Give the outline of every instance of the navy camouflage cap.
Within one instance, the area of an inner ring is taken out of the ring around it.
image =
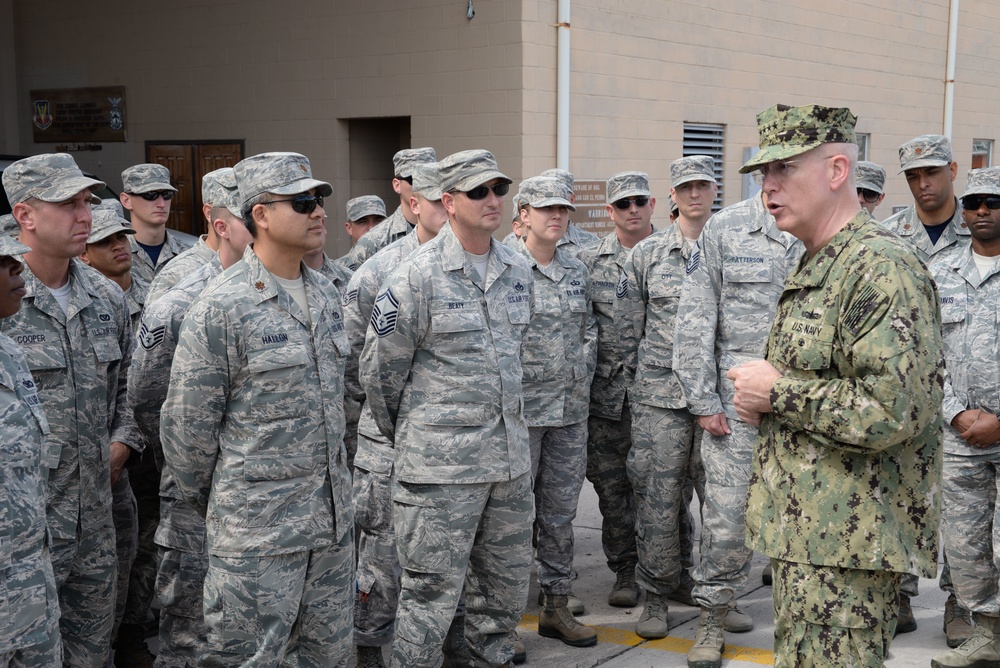
[[[770,162],[789,159],[826,143],[856,143],[855,126],[858,118],[847,108],[810,105],[793,107],[779,104],[757,114],[760,150],[740,168],[739,173],[749,173]]]
[[[884,193],[884,186],[886,178],[886,173],[884,169],[876,163],[868,161],[859,161],[856,166],[855,174],[856,178],[856,187],[866,189],[880,194]]]
[[[1000,167],[989,167],[987,168],[975,169],[968,171],[967,184],[965,191],[961,197],[963,198],[970,195],[1000,195]]]
[[[346,213],[348,221],[354,222],[371,215],[386,217],[386,212],[385,205],[382,199],[377,196],[371,195],[365,195],[349,200],[346,205]]]
[[[236,177],[232,167],[224,167],[205,174],[202,179],[202,202],[212,207],[224,207],[227,199],[227,191],[237,190]]]
[[[606,200],[609,205],[617,201],[626,197],[641,196],[650,197],[650,192],[647,173],[642,172],[630,171],[617,174],[608,179],[606,186],[607,195]]]
[[[404,149],[399,151],[393,156],[394,176],[404,178],[411,177],[413,173],[413,169],[416,164],[427,163],[436,161],[436,153],[433,147],[422,147],[424,148]]]
[[[513,181],[501,172],[492,153],[481,149],[456,152],[444,158],[438,163],[441,180],[440,185],[442,192],[456,191],[467,192],[494,179],[498,179],[509,184]]]
[[[135,231],[124,217],[124,212],[120,203],[115,200],[108,200],[92,209],[93,220],[90,234],[87,240],[87,244],[97,243],[118,232],[124,232],[128,234],[135,234]]]
[[[169,190],[176,191],[177,189],[170,184],[170,172],[164,165],[153,163],[144,163],[129,167],[122,172],[123,192],[130,194],[140,194],[149,192]]]
[[[263,193],[271,193],[277,195],[295,195],[317,189],[319,195],[326,197],[331,195],[333,191],[331,184],[313,179],[309,159],[301,154],[289,152],[270,152],[249,157],[236,164],[234,170],[242,204]]]
[[[704,155],[693,155],[674,160],[670,165],[671,187],[675,188],[681,184],[693,181],[709,181],[716,184],[714,159],[710,156]]]
[[[426,199],[432,201],[438,201],[442,198],[443,192],[441,189],[441,176],[438,162],[430,162],[415,165],[412,175],[413,183],[412,181],[413,192],[417,193]]]
[[[910,140],[899,147],[900,173],[912,169],[924,167],[947,166],[953,161],[952,147],[950,139],[943,135],[928,134],[920,136]]]
[[[554,177],[566,183],[571,192],[573,191],[575,180],[573,174],[569,171],[557,168],[553,168],[543,171],[539,176]]]
[[[565,206],[570,210],[575,211],[576,209],[569,199],[571,192],[566,186],[565,182],[554,177],[536,176],[520,182],[517,196],[520,202],[534,208],[540,208],[550,206]]]
[[[36,155],[16,161],[3,170],[2,182],[9,201],[12,206],[32,198],[45,202],[61,202],[71,199],[83,190],[95,191],[106,186],[104,182],[85,176],[75,162],[72,156],[66,153]],[[101,202],[98,197],[91,195],[91,202],[96,203]]]

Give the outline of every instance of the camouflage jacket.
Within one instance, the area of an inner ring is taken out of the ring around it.
[[[629,284],[625,270],[629,250],[621,245],[616,234],[612,233],[602,239],[599,244],[582,249],[578,256],[587,269],[591,280],[591,297],[593,309],[599,328],[596,372],[591,387],[589,415],[614,420],[621,420],[628,389],[634,376],[638,343],[635,338],[633,324],[619,322],[615,319],[614,304],[616,296],[620,299],[626,298],[634,287]]]
[[[908,242],[915,248],[923,261],[928,264],[936,262],[949,252],[959,252],[970,244],[971,235],[962,217],[961,200],[956,199],[956,210],[949,224],[943,231],[936,244],[932,244],[930,238],[913,205],[882,221],[882,225]]]
[[[149,285],[141,278],[137,275],[132,275],[132,284],[129,289],[124,294],[127,307],[129,312],[130,322],[132,327],[133,335],[137,334],[139,329],[141,317],[144,306],[148,299]]]
[[[351,278],[353,271],[348,268],[347,265],[337,260],[332,259],[324,254],[324,262],[318,271],[332,283],[337,291],[336,299],[340,300]]]
[[[151,304],[157,300],[172,287],[201,268],[217,256],[217,252],[212,250],[205,241],[206,236],[202,235],[194,245],[180,253],[170,261],[169,265],[159,268],[149,287],[146,301]]]
[[[581,228],[577,224],[570,223],[565,234],[558,243],[558,247],[563,247],[563,251],[568,251],[574,254],[578,254],[581,249],[586,247],[595,246],[600,243],[601,238],[594,234]]]
[[[380,250],[365,262],[353,275],[345,293],[343,305],[345,323],[351,348],[344,380],[352,394],[362,402],[358,428],[358,449],[355,459],[355,466],[371,472],[386,474],[391,472],[394,456],[392,444],[380,431],[364,398],[364,393],[358,375],[358,362],[364,349],[366,334],[378,291],[385,279],[420,246],[417,234],[410,234],[399,239]]]
[[[397,480],[413,483],[466,484],[511,480],[530,471],[527,429],[523,412],[521,353],[533,306],[531,271],[522,257],[500,243],[492,240],[484,292],[471,278],[474,270],[457,238],[447,223],[437,237],[422,246],[387,278],[376,299],[360,365],[361,380],[373,418],[384,436],[396,445],[394,469]]]
[[[165,236],[165,242],[160,252],[155,268],[146,252],[140,247],[135,239],[135,235],[128,235],[132,253],[132,273],[141,277],[147,285],[151,285],[154,279],[168,262],[189,248],[188,243],[184,242],[176,235],[171,235],[168,229]]]
[[[777,559],[843,568],[913,572],[929,578],[937,573],[942,458],[940,410],[943,376],[938,298],[933,281],[916,252],[862,211],[811,258],[804,256],[780,299],[765,356],[782,374],[771,390],[771,412],[763,417],[750,480],[746,516],[747,546]]]
[[[686,242],[678,225],[672,224],[667,228],[657,232],[637,244],[629,255],[625,270],[631,288],[625,298],[615,299],[616,321],[633,324],[634,336],[630,338],[638,343],[638,354],[635,378],[629,392],[630,401],[663,408],[681,409],[687,406],[679,383],[672,369],[676,315],[688,259],[693,247]]]
[[[554,257],[547,267],[539,265],[523,243],[518,241],[518,250],[533,269],[534,287],[534,311],[526,334],[522,353],[524,412],[528,427],[562,427],[588,419],[590,388],[596,365],[597,345],[597,324],[590,299],[590,279],[586,268],[566,246],[557,247]]]
[[[348,254],[347,267],[352,271],[356,271],[365,261],[387,245],[412,232],[414,228],[404,217],[400,206],[386,219],[374,226],[362,236]]]
[[[733,403],[733,385],[726,375],[729,369],[750,360],[762,358],[775,309],[787,276],[793,270],[803,251],[801,242],[778,229],[773,218],[765,209],[759,197],[753,197],[721,210],[709,219],[690,258],[677,312],[673,367],[692,413],[699,416],[725,413],[727,419],[738,419]]]
[[[1000,361],[997,354],[1000,326],[997,315],[1000,298],[1000,266],[995,264],[991,273],[982,279],[972,255],[972,245],[967,243],[961,251],[931,265],[930,269],[939,290],[946,374],[942,415],[945,435],[944,444],[946,453],[965,456],[976,456],[1000,451],[1000,442],[988,448],[971,447],[950,424],[955,416],[964,410],[979,408],[993,414],[1000,412]]]
[[[0,581],[4,590],[0,600],[0,656],[9,651],[42,643],[55,628],[60,614],[55,582],[49,554],[45,514],[47,465],[44,461],[45,438],[50,430],[23,353],[8,336],[0,334]]]
[[[79,532],[91,532],[111,525],[110,465],[110,442],[119,441],[140,452],[143,442],[126,403],[126,382],[131,356],[133,336],[125,300],[120,287],[77,259],[70,260],[70,292],[67,316],[49,290],[24,264],[23,276],[27,293],[17,314],[0,321],[0,328],[23,349],[48,420],[51,435],[44,463],[50,469],[48,484],[48,524],[54,538],[75,539]]]
[[[203,292],[184,317],[173,362],[169,389],[161,413],[161,440],[165,459],[185,500],[206,517],[208,553],[219,556],[275,555],[335,544],[353,527],[350,478],[344,446],[343,372],[348,346],[339,303],[329,297],[333,287],[318,273],[302,265],[312,324],[248,247],[242,260],[225,271]]]

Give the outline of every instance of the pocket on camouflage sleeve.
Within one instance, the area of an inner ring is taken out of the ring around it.
[[[887,605],[894,606],[896,601],[887,601],[887,586],[893,575],[884,572],[811,566],[806,564],[797,566],[786,584],[788,597],[796,601],[805,621],[812,624],[843,628],[873,628],[883,622],[882,617]]]

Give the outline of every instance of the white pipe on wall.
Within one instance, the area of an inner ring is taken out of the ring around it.
[[[558,0],[557,45],[557,145],[556,149],[557,167],[569,171],[569,116],[570,94],[570,0]]]
[[[953,127],[955,75],[956,67],[955,62],[956,58],[959,11],[959,0],[951,0],[949,22],[947,50],[945,93],[942,134],[951,138]]]

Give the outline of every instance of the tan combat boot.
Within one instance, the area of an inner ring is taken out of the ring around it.
[[[932,668],[1000,668],[1000,617],[990,617],[979,614],[974,614],[975,627],[972,636],[959,647],[932,659],[931,664]]]
[[[596,632],[592,628],[579,624],[572,615],[567,606],[567,595],[546,595],[545,606],[541,612],[538,622],[538,634],[544,637],[557,638],[566,644],[576,647],[587,647],[595,645],[597,641]]]
[[[635,571],[634,566],[630,566],[616,573],[616,581],[609,595],[608,601],[609,605],[616,607],[634,607],[638,604],[639,594],[639,588],[635,578]]]
[[[722,660],[721,655],[725,648],[723,628],[729,609],[728,605],[711,608],[702,607],[695,643],[689,651],[687,657],[688,668],[721,668]]]
[[[647,590],[644,609],[636,625],[635,634],[646,639],[657,639],[667,637],[669,629],[667,618],[668,609],[667,602],[667,597]]]
[[[974,627],[970,611],[961,605],[958,601],[956,596],[953,592],[947,600],[945,607],[943,629],[946,635],[948,647],[957,648],[970,638],[974,631]]]

